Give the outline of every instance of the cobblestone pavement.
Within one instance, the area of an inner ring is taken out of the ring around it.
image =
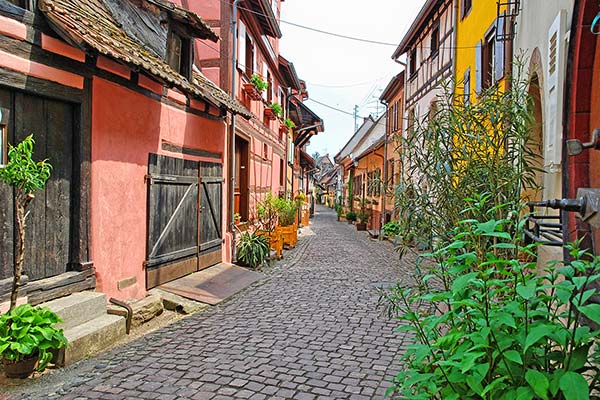
[[[363,232],[356,232],[354,226],[335,221],[335,214],[327,208],[319,207],[308,232],[294,250],[285,253],[285,258],[268,273],[268,278],[210,311],[194,315],[99,357],[79,363],[65,372],[57,372],[40,380],[38,388],[26,395],[22,393],[16,398],[111,399],[299,399],[370,399],[383,398],[390,379],[397,371],[399,357],[409,339],[393,331],[398,322],[388,320],[378,305],[378,296],[375,286],[383,282],[394,282],[411,277],[414,264],[404,261],[400,262],[388,243],[373,241]],[[60,382],[51,384],[53,374],[66,374]]]

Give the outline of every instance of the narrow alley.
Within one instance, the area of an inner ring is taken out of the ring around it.
[[[378,306],[377,286],[383,283],[410,279],[414,267],[412,262],[399,260],[390,243],[377,242],[345,222],[337,222],[335,212],[319,205],[315,217],[295,250],[291,251],[267,273],[267,278],[210,311],[197,314],[101,356],[45,376],[27,389],[28,394],[14,394],[15,398],[108,399],[229,399],[233,398],[264,399],[382,399],[399,365],[399,357],[409,339],[393,331],[398,322],[389,320]]]

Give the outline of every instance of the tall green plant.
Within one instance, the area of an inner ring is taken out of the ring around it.
[[[561,268],[549,263],[544,276],[536,275],[535,262],[526,264],[519,261],[519,254],[535,255],[534,245],[521,246],[523,221],[516,219],[520,213],[502,206],[486,210],[490,196],[472,200],[471,214],[485,214],[489,219],[468,219],[460,221],[452,233],[452,238],[425,257],[434,262],[413,288],[401,285],[384,294],[392,311],[402,322],[400,330],[412,332],[417,340],[404,355],[403,370],[396,376],[394,388],[388,393],[400,398],[421,399],[531,399],[562,400],[597,398],[600,385],[600,351],[598,347],[599,329],[582,323],[584,317],[600,325],[600,305],[588,302],[597,292],[589,285],[600,277],[600,258],[591,256],[574,245],[569,247],[573,261]],[[509,216],[498,220],[494,215]]]
[[[37,162],[33,161],[34,142],[32,134],[15,146],[10,146],[8,153],[8,163],[4,168],[0,168],[0,179],[14,188],[15,192],[16,226],[18,234],[18,244],[13,271],[13,282],[11,295],[10,310],[12,310],[16,305],[22,272],[25,248],[25,232],[27,212],[26,211],[29,205],[34,198],[35,191],[44,189],[51,172],[51,165],[44,160]]]
[[[245,264],[250,266],[255,269],[263,264],[267,258],[270,250],[269,239],[267,236],[260,235],[254,232],[246,232],[241,235],[237,244],[236,255],[237,253],[237,259]]]
[[[262,200],[257,203],[257,213],[262,229],[272,233],[275,229],[277,222],[277,197],[273,195],[272,191],[269,191]]]
[[[444,84],[443,92],[426,118],[413,120],[401,148],[403,163],[402,182],[396,191],[396,206],[403,222],[399,238],[403,245],[421,243],[430,246],[434,241],[447,239],[458,221],[468,216],[460,213],[468,208],[464,199],[483,193],[491,193],[485,208],[487,210],[508,203],[516,207],[521,202],[524,189],[536,188],[537,161],[541,155],[532,152],[533,102],[528,93],[528,81],[520,71],[513,75],[508,92],[503,92],[496,86],[482,93],[473,103],[464,103],[462,96],[454,91],[455,83]],[[481,216],[470,215],[476,219]]]
[[[275,203],[275,207],[278,219],[278,224],[283,227],[289,226],[294,224],[297,213],[297,207],[295,201],[289,200],[282,198],[278,198]]]

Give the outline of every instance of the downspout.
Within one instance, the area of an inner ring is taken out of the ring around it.
[[[235,217],[234,219],[235,199],[235,156],[236,122],[235,114],[232,111],[231,118],[230,156],[231,163],[230,166],[230,180],[229,184],[230,202],[230,227],[232,235],[231,254],[231,260],[233,264],[237,261],[236,248]],[[232,48],[232,69],[231,76],[232,80],[231,85],[231,96],[234,102],[236,97],[236,87],[237,49],[237,42],[238,44],[237,31],[238,3],[240,0],[233,0],[232,21],[232,35],[233,39]]]

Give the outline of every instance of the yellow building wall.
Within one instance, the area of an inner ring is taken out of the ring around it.
[[[470,96],[471,102],[476,102],[476,47],[480,41],[484,39],[489,29],[494,27],[497,16],[497,5],[496,1],[490,0],[472,0],[472,4],[470,12],[463,18],[461,12],[464,0],[458,0],[458,9],[456,33],[455,65],[456,95],[463,95],[463,82],[466,70],[470,68]],[[504,77],[498,82],[501,89],[504,84]],[[507,67],[505,64],[505,76]],[[502,11],[507,7],[503,6]]]

